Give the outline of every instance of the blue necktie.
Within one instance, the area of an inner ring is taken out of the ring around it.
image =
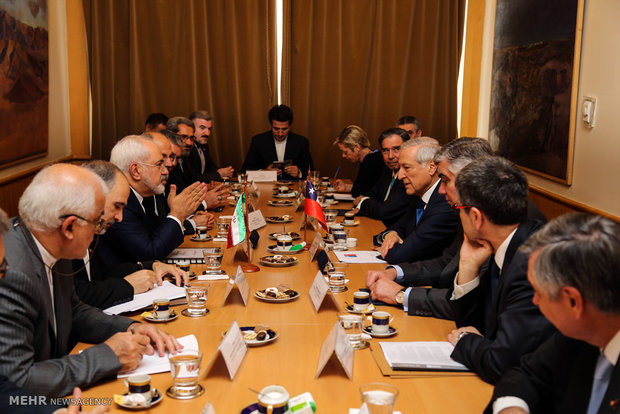
[[[426,204],[422,199],[419,199],[416,206],[416,225],[418,224],[420,219],[424,212],[424,208]]]
[[[389,195],[394,184],[396,179],[396,175],[392,175],[392,177],[389,185],[385,195],[384,200],[385,201],[388,199]]]
[[[602,401],[608,387],[611,376],[613,370],[613,366],[603,353],[601,353],[597,361],[596,367],[595,369],[591,395],[588,407],[587,414],[596,414],[599,410]]]

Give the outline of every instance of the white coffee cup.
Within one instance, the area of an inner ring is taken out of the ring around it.
[[[357,246],[357,238],[351,238],[351,237],[346,239],[346,246],[350,248],[353,248]]]
[[[383,334],[388,332],[390,323],[393,321],[393,317],[390,313],[383,311],[376,311],[372,313],[372,330],[374,333]]]
[[[277,385],[271,385],[262,389],[258,396],[258,404],[259,408],[257,412],[262,413],[272,414],[279,413],[284,413],[288,411],[289,394],[284,387]]]
[[[200,240],[205,240],[207,237],[207,227],[205,226],[197,226],[196,229],[197,238]]]
[[[354,292],[354,300],[353,309],[358,312],[362,312],[369,306],[370,302],[370,295],[368,292],[362,291],[356,291],[358,292]]]
[[[132,375],[125,379],[125,383],[128,388],[128,394],[138,394],[143,396],[146,401],[146,405],[149,405],[152,399],[151,386],[151,377],[146,374],[135,374],[137,375]]]

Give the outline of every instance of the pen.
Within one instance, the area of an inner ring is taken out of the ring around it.
[[[340,170],[340,165],[338,166],[333,179],[335,181]]]

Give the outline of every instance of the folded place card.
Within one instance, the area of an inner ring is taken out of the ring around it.
[[[213,356],[206,366],[204,371],[199,381],[202,381],[208,374],[211,369],[219,358],[223,358],[231,380],[233,380],[247,352],[247,347],[243,337],[243,335],[236,321],[233,321]]]
[[[310,288],[309,295],[312,302],[317,313],[326,296],[329,296],[335,305],[338,310],[340,310],[340,307],[337,301],[336,302],[332,295],[327,295],[329,288],[328,283],[325,279],[320,270],[318,271],[312,284]]]
[[[330,360],[332,355],[335,354],[337,360],[344,370],[348,378],[352,381],[353,371],[354,350],[343,328],[337,321],[322,345],[319,357],[315,378],[318,378],[320,374]]]
[[[319,247],[324,248],[325,247],[325,243],[319,232],[317,232],[309,249],[310,257],[310,261],[313,261],[317,252],[319,248]]]
[[[235,277],[230,280],[226,287],[224,294],[223,299],[220,306],[224,305],[231,292],[232,292],[235,285],[237,286],[237,290],[241,296],[244,304],[246,307],[249,298],[250,292],[250,288],[246,278],[242,270],[241,266],[238,266]]]

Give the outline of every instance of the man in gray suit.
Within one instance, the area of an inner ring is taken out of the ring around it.
[[[37,174],[20,199],[19,204],[20,217],[12,219],[10,229],[4,239],[7,260],[10,264],[6,275],[0,282],[0,374],[37,395],[58,397],[68,395],[75,386],[87,387],[120,371],[131,371],[137,367],[144,353],[154,354],[154,345],[162,357],[166,348],[175,353],[180,347],[175,338],[149,325],[137,323],[129,318],[107,315],[80,302],[73,290],[72,270],[70,260],[83,257],[95,233],[102,229],[106,186],[96,174],[77,166],[66,164],[57,164],[46,168]],[[84,350],[80,355],[67,355],[77,341],[100,344]]]

